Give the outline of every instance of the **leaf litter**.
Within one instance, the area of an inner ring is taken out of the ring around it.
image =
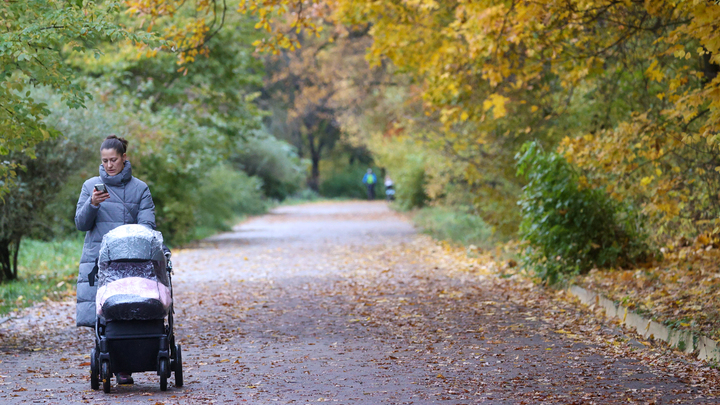
[[[2,341],[0,372],[0,402],[91,403],[100,402],[147,403],[147,394],[163,403],[308,403],[312,402],[412,404],[434,402],[458,404],[479,403],[546,404],[563,403],[716,403],[720,379],[716,370],[706,364],[636,336],[569,299],[563,293],[541,289],[519,277],[499,278],[507,264],[494,261],[489,253],[470,258],[467,252],[418,235],[383,235],[387,225],[375,224],[375,234],[354,238],[347,235],[306,242],[279,241],[212,243],[176,252],[177,335],[183,346],[186,386],[159,392],[153,373],[138,374],[134,387],[114,387],[110,395],[90,390],[87,366],[92,337],[88,330],[74,328],[74,302],[45,303],[20,312],[17,318],[0,326]],[[278,225],[306,227],[307,223],[290,223],[274,218]]]
[[[667,325],[680,329],[690,330],[720,341],[720,248],[720,239],[706,235],[700,235],[693,241],[682,240],[674,246],[668,246],[662,249],[663,259],[630,270],[596,269],[574,281],[579,285],[597,291],[610,299]]]

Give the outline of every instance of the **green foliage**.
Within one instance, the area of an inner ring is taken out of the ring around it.
[[[302,204],[310,202],[316,202],[322,200],[319,194],[315,191],[309,188],[305,188],[283,200],[282,205],[291,205]]]
[[[83,107],[90,94],[74,80],[74,72],[64,59],[66,50],[99,53],[95,46],[99,40],[124,40],[147,43],[152,42],[152,35],[145,33],[133,34],[114,22],[114,17],[120,9],[120,2],[115,1],[82,3],[50,0],[0,1],[0,18],[3,22],[3,32],[0,38],[0,107],[0,156],[13,152],[35,157],[33,146],[58,134],[48,130],[42,119],[50,113],[45,104],[35,100],[28,89],[38,85],[50,86],[63,96],[65,104],[71,108]],[[9,191],[20,164],[17,160],[5,158],[0,163],[0,196]]]
[[[77,233],[76,237],[61,240],[43,241],[24,239],[22,242],[18,260],[19,274],[22,276],[17,279],[0,284],[0,315],[18,308],[24,307],[45,299],[58,299],[73,294],[75,285],[83,240]]]
[[[127,131],[128,140],[132,141],[129,160],[134,164],[134,175],[146,182],[150,188],[156,207],[156,221],[159,229],[170,242],[175,244],[186,242],[192,238],[194,229],[198,221],[196,217],[197,209],[203,202],[197,192],[211,170],[224,161],[223,138],[210,128],[201,126],[188,114],[184,110],[166,109],[153,113],[145,104],[132,115],[125,116],[129,125],[117,129]],[[118,104],[115,108],[122,112],[122,107]]]
[[[603,190],[589,188],[568,162],[560,154],[543,152],[537,143],[531,142],[525,144],[516,158],[518,162],[518,174],[526,177],[528,181],[519,203],[523,216],[519,233],[528,245],[522,256],[525,266],[533,269],[538,277],[549,283],[556,283],[563,274],[575,274],[587,271],[594,267],[605,267],[622,266],[644,260],[648,254],[646,235],[642,233],[641,219],[630,206],[611,200]]]
[[[227,164],[223,164],[216,167],[209,172],[198,190],[198,197],[202,202],[197,207],[196,217],[202,226],[217,230],[230,230],[234,220],[243,215],[262,214],[266,209],[266,205],[263,199],[262,182],[259,178],[249,176],[243,172],[235,170]]]
[[[487,249],[493,246],[492,237],[493,233],[490,226],[484,222],[482,218],[475,214],[472,208],[465,206],[434,206],[423,208],[417,211],[413,217],[413,222],[422,229],[423,232],[432,236],[436,239],[450,241],[464,245],[468,245],[472,244]]]
[[[403,160],[403,165],[399,167],[397,171],[390,172],[395,184],[397,205],[404,210],[415,208],[423,207],[429,198],[425,190],[426,180],[426,174],[423,160],[421,155],[409,155]]]
[[[76,169],[76,162],[89,159],[89,152],[86,146],[88,135],[79,133],[72,137],[50,139],[36,144],[35,153],[37,158],[33,159],[28,155],[15,151],[8,156],[23,167],[18,173],[13,185],[9,187],[9,192],[0,203],[0,280],[17,278],[17,263],[15,259],[21,240],[32,232],[45,231],[48,225],[43,215],[47,204],[52,201],[69,177]]]
[[[331,171],[323,170],[324,176],[319,188],[319,192],[323,197],[334,198],[342,197],[346,198],[363,199],[367,199],[367,186],[361,182],[369,166],[360,164],[352,164],[350,165],[342,165]],[[380,170],[374,167],[373,172],[377,175],[378,181],[375,187],[376,199],[381,199],[385,198],[383,183]]]
[[[242,170],[252,176],[256,176],[262,179],[262,189],[266,196],[280,201],[297,192],[304,186],[306,171],[306,166],[299,158],[294,148],[286,142],[277,139],[271,135],[261,133],[247,139],[240,139],[230,159],[237,168]]]
[[[105,43],[101,45],[104,55],[97,59],[85,54],[72,54],[69,59],[73,66],[87,76],[98,77],[113,83],[140,100],[147,100],[152,110],[156,111],[166,107],[177,108],[192,105],[192,115],[201,125],[213,128],[231,138],[253,136],[250,132],[258,129],[260,124],[258,108],[253,102],[262,88],[264,71],[262,60],[254,56],[252,42],[262,35],[253,28],[255,22],[247,16],[227,13],[224,29],[219,30],[207,44],[207,55],[197,57],[195,61],[178,69],[176,52],[149,52],[155,56],[149,57],[131,44],[125,43]],[[196,17],[195,9],[189,5],[178,10],[175,19],[162,20],[153,26],[153,32],[161,35],[182,20]],[[118,21],[142,31],[147,30],[147,21],[132,14],[122,14]]]
[[[479,216],[483,218],[486,223],[491,226],[497,239],[506,240],[516,237],[521,217],[521,213],[517,208],[517,199],[520,194],[520,186],[516,184],[516,181],[512,181],[499,177],[495,183],[500,183],[495,186],[491,183],[473,190],[475,194],[473,202]]]
[[[428,175],[426,170],[427,158],[428,153],[410,139],[402,138],[377,140],[369,145],[374,154],[377,164],[385,168],[386,173],[394,182],[396,205],[399,209],[406,210],[423,207],[429,199],[426,189],[428,181]],[[379,183],[383,183],[383,179],[379,177]]]
[[[127,138],[130,143],[128,158],[133,166],[133,174],[149,185],[156,207],[156,221],[159,229],[170,243],[179,244],[193,239],[197,226],[226,228],[225,221],[229,221],[245,212],[230,213],[226,210],[219,210],[213,215],[207,215],[204,206],[209,202],[197,191],[209,183],[218,186],[215,169],[222,165],[231,151],[226,146],[233,143],[220,131],[199,124],[188,109],[164,108],[154,112],[148,103],[135,104],[135,99],[113,85],[90,87],[93,93],[102,95],[98,100],[87,103],[87,109],[70,109],[60,102],[59,96],[36,91],[36,97],[45,101],[52,113],[46,121],[65,134],[70,145],[86,147],[90,153],[70,160],[62,167],[71,170],[73,174],[62,188],[60,197],[37,219],[52,226],[59,236],[69,230],[74,234],[74,212],[80,187],[87,178],[97,175],[99,163],[97,151],[104,137],[113,133]],[[230,189],[239,185],[237,175],[225,184],[224,196],[232,196],[231,209],[243,209],[250,213],[257,212],[258,199],[254,194],[245,208],[237,205],[237,193],[260,184],[256,179],[251,187],[245,183],[237,192]],[[45,165],[45,170],[52,171],[53,167]],[[207,219],[213,224],[202,224]]]

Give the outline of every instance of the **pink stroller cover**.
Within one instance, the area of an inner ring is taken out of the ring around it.
[[[161,319],[166,316],[172,304],[170,283],[166,268],[165,256],[162,247],[162,237],[160,233],[140,225],[123,225],[105,235],[101,247],[98,265],[99,286],[96,295],[96,314],[108,320],[138,320]]]

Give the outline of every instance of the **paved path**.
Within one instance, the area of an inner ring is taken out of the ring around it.
[[[677,355],[636,341],[615,326],[599,322],[586,310],[554,299],[529,285],[490,277],[480,266],[415,233],[411,225],[380,202],[312,203],[281,208],[175,254],[176,332],[183,346],[186,386],[160,392],[157,377],[151,373],[137,374],[135,386],[114,386],[111,395],[89,390],[87,361],[92,342],[90,331],[74,329],[73,302],[41,304],[25,312],[22,318],[0,325],[0,403],[74,403],[191,404],[202,403],[301,404],[323,402],[346,404],[500,404],[717,403],[718,373]]]

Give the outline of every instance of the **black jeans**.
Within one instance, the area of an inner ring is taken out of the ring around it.
[[[368,200],[374,200],[375,196],[375,184],[367,184],[367,188]]]

